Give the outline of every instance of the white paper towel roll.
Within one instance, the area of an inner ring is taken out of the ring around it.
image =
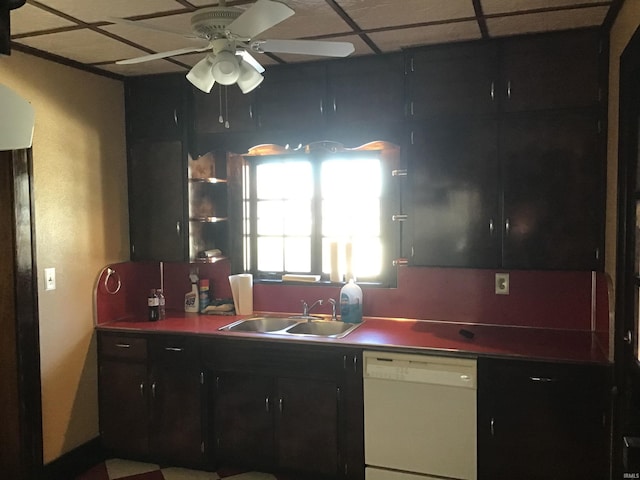
[[[249,315],[253,314],[253,295],[252,286],[253,288],[252,274],[237,274],[229,276],[229,280],[232,292],[236,314],[239,315]]]

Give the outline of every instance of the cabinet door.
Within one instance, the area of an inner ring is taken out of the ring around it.
[[[600,267],[601,231],[604,210],[603,185],[603,147],[596,117],[586,114],[561,114],[530,116],[523,118],[505,118],[501,125],[500,137],[504,200],[504,240],[502,266],[506,268],[584,270],[596,270]]]
[[[277,429],[279,466],[284,469],[330,475],[336,475],[338,462],[338,392],[336,383],[305,379],[280,378],[277,383],[278,387],[278,416]]]
[[[179,141],[151,141],[135,143],[129,150],[129,201],[131,254],[132,260],[180,261],[186,259],[184,224],[186,169],[183,152],[183,144]]]
[[[504,40],[502,47],[502,81],[500,87],[503,111],[539,110],[572,107],[584,107],[597,105],[599,101],[599,59],[600,41],[598,32],[594,30],[524,37]]]
[[[407,116],[416,119],[421,119],[452,114],[467,114],[474,115],[495,112],[497,107],[496,90],[496,49],[493,43],[433,47],[408,52],[407,94],[408,98]]]
[[[178,139],[182,138],[183,127],[186,126],[186,99],[191,86],[183,75],[160,75],[131,78],[125,81],[127,134],[129,141],[140,139]]]
[[[321,65],[292,66],[270,67],[265,74],[265,79],[257,91],[258,107],[258,125],[260,129],[271,131],[277,130],[282,131],[292,130],[297,131],[319,128],[323,125],[323,112],[326,107],[325,103],[326,79],[325,67]]]
[[[255,93],[243,94],[237,85],[224,86],[216,84],[209,94],[193,88],[195,130],[197,134],[210,133],[249,132],[255,129],[253,100]]]
[[[444,120],[415,124],[409,149],[408,173],[410,184],[411,205],[409,209],[409,228],[412,232],[412,254],[411,261],[413,265],[461,267],[496,267],[499,246],[497,185],[498,181],[497,123],[492,119],[464,119]]]
[[[188,338],[172,337],[160,337],[152,339],[151,348],[151,398],[150,449],[155,457],[180,464],[195,465],[202,463],[203,455],[202,448],[203,444],[202,409],[203,374],[200,368],[197,342],[189,342]]]
[[[133,363],[111,360],[101,360],[99,368],[99,382],[100,424],[101,436],[104,447],[114,452],[121,452],[127,455],[144,457],[149,453],[148,436],[148,420],[149,416],[147,370],[146,364]]]
[[[222,465],[240,465],[252,468],[271,468],[274,462],[273,411],[275,404],[272,395],[272,379],[268,377],[240,374],[221,374],[215,377],[214,422],[217,464]]]
[[[565,365],[487,360],[479,363],[479,479],[484,480],[515,478],[526,480],[574,480],[581,479],[594,480],[607,478],[608,439],[607,403],[607,374],[604,367]]]

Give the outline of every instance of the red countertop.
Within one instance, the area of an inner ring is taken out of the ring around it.
[[[219,331],[220,328],[237,320],[251,317],[187,314],[180,312],[167,312],[167,319],[151,322],[135,317],[101,324],[96,327],[99,331],[113,331],[134,333],[150,333],[183,334],[234,338],[239,339],[351,346],[367,349],[388,349],[437,353],[445,352],[467,355],[496,356],[583,363],[610,364],[609,360],[595,333],[587,331],[468,324],[445,321],[366,317],[359,327],[341,339],[318,337]],[[461,328],[473,332],[473,338],[466,338],[459,333]],[[282,313],[270,315],[288,315]]]

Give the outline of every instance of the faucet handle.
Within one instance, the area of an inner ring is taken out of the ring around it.
[[[328,301],[331,304],[332,308],[332,315],[331,320],[333,321],[337,321],[336,307],[337,301],[333,298],[329,298]]]
[[[303,310],[302,314],[305,316],[308,315],[308,305],[306,301],[305,300],[301,300],[301,302]]]

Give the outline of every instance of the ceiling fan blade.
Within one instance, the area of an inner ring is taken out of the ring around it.
[[[114,63],[122,65],[131,64],[135,64],[155,60],[179,55],[196,52],[201,52],[207,50],[212,47],[208,45],[203,47],[188,47],[180,49],[169,51],[152,54],[147,55],[139,57],[117,61]]]
[[[346,57],[355,51],[354,45],[349,42],[315,41],[317,40],[259,40],[251,43],[251,49],[259,53],[267,52],[296,54],[338,57]]]
[[[203,40],[189,32],[185,32],[172,29],[165,27],[158,26],[142,21],[135,21],[114,17],[107,17],[108,21],[113,23],[135,27],[154,31],[163,33],[167,33],[180,36],[186,38],[196,40]]]
[[[265,69],[250,53],[245,50],[238,50],[236,53],[241,56],[244,61],[251,65],[254,69],[260,73],[264,73]]]
[[[258,1],[226,27],[234,35],[241,38],[250,39],[290,17],[296,12],[281,2],[269,0],[258,0]]]
[[[211,55],[207,55],[201,60],[187,73],[186,78],[196,87],[205,93],[209,93],[215,83],[212,67]]]

